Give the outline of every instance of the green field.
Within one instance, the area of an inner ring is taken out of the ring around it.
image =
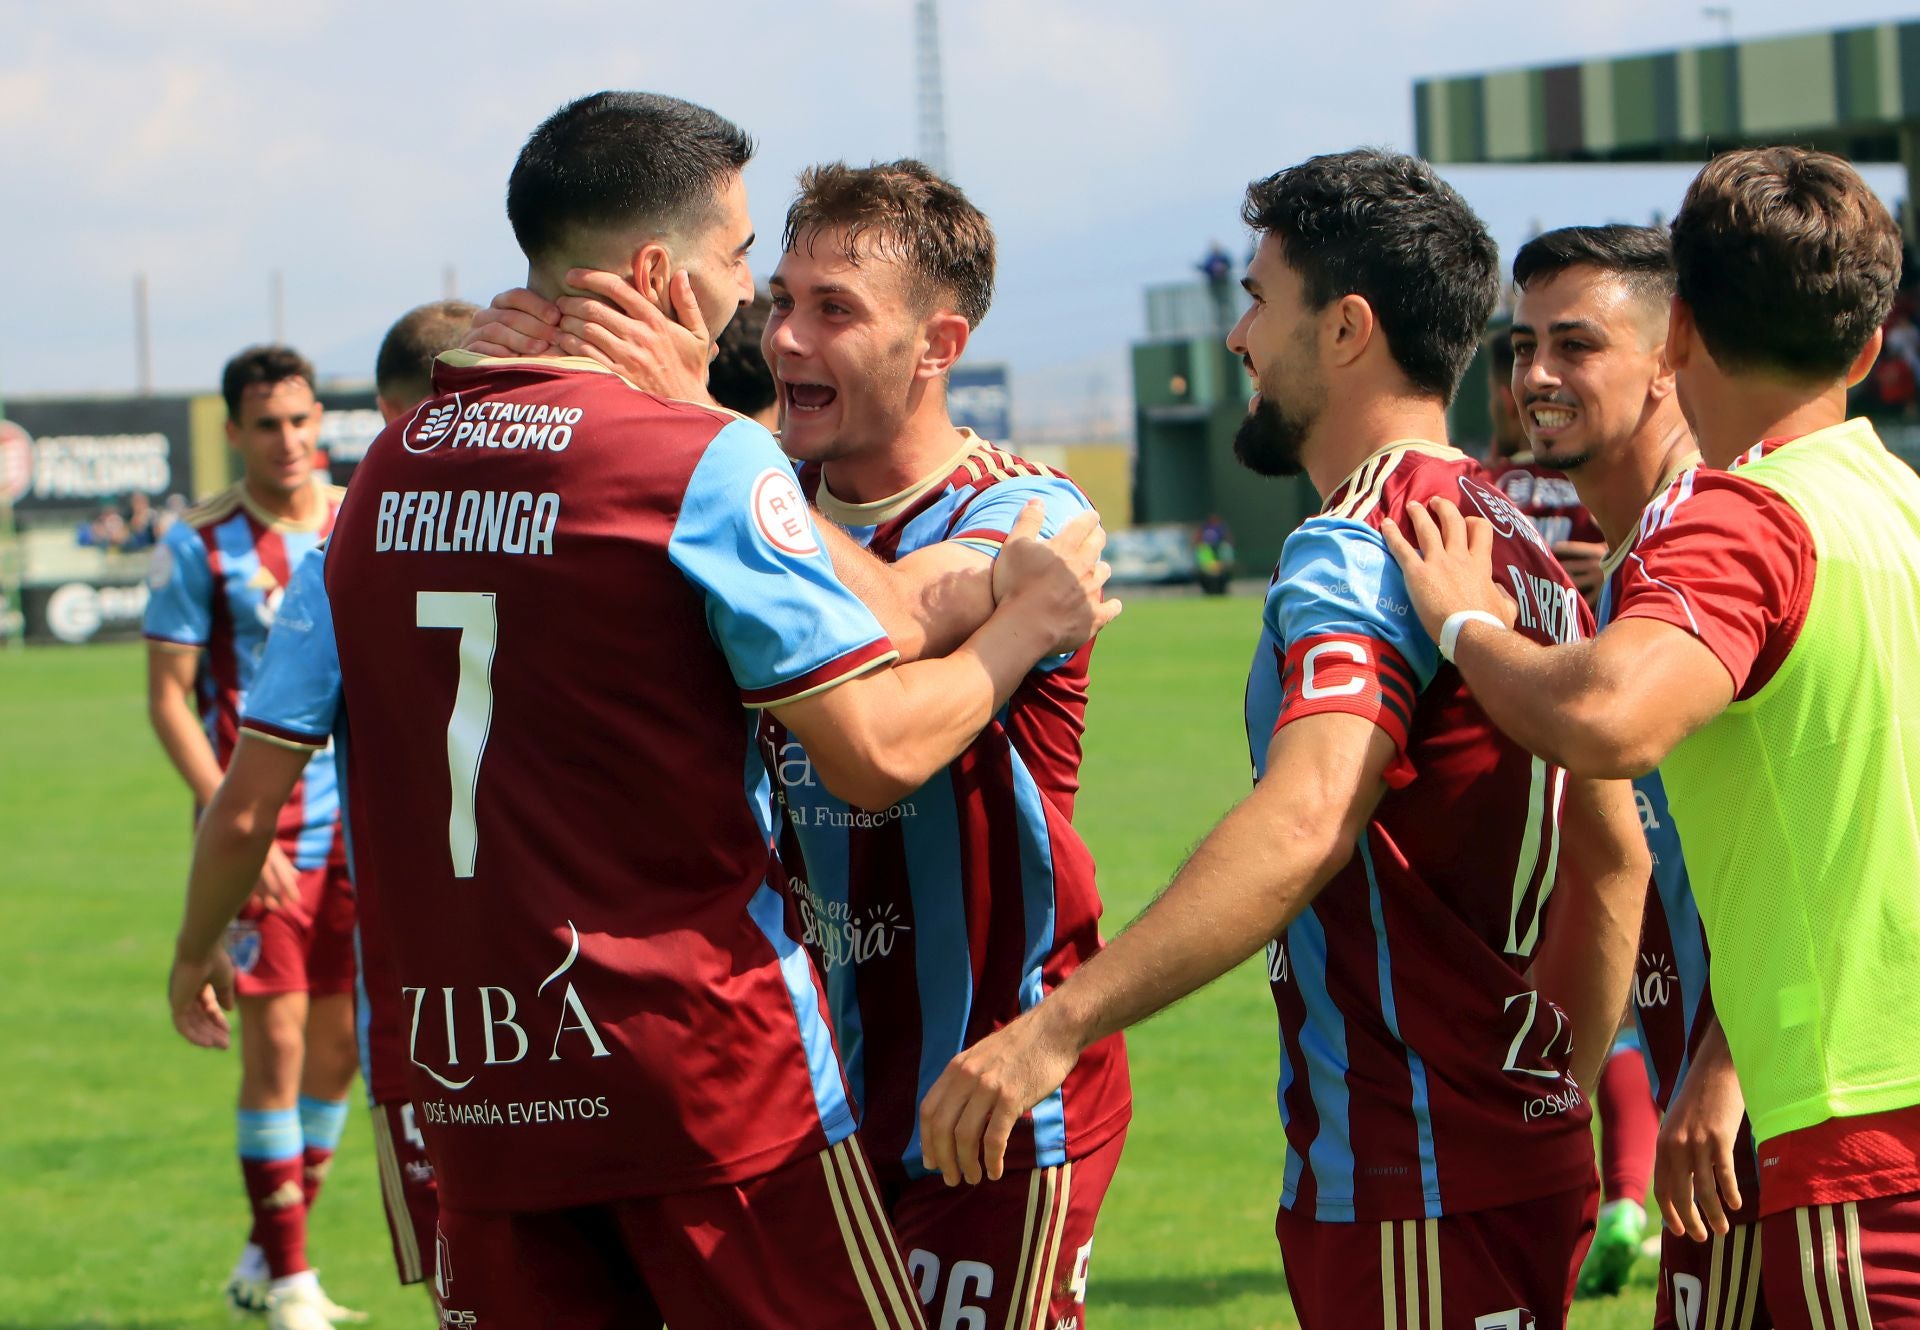
[[[189,846],[185,797],[145,726],[140,647],[0,652],[0,1017],[8,1074],[0,1079],[0,1329],[229,1327],[218,1293],[245,1232],[244,1206],[232,1153],[233,1061],[186,1046],[171,1031],[162,994]],[[1283,1154],[1274,1105],[1274,1018],[1261,971],[1249,967],[1131,1034],[1136,1110],[1126,1154],[1102,1215],[1091,1280],[1089,1323],[1099,1328],[1293,1327],[1271,1225]],[[1079,822],[1099,858],[1111,932],[1145,905],[1193,843],[1246,787],[1249,767],[1238,715],[1258,609],[1252,600],[1139,599],[1104,639],[1098,654]],[[395,1286],[363,1114],[355,1115],[313,1222],[310,1252],[336,1299],[374,1312],[377,1326],[430,1326],[425,1294]],[[1575,1307],[1578,1330],[1637,1330],[1651,1323],[1652,1273],[1646,1262],[1626,1296]]]

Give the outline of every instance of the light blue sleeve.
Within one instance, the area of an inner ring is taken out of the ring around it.
[[[143,627],[146,638],[188,646],[205,646],[211,633],[213,580],[205,545],[198,532],[183,521],[175,521],[150,556],[148,578],[148,598]]]
[[[1438,650],[1415,614],[1402,573],[1378,531],[1365,524],[1337,518],[1313,517],[1288,537],[1283,547],[1278,578],[1269,593],[1265,610],[1266,624],[1284,650],[1315,636],[1349,634],[1370,638],[1389,646],[1412,671],[1417,689],[1424,690],[1438,670]]]
[[[668,547],[669,559],[705,598],[708,625],[747,703],[762,706],[789,701],[894,657],[885,631],[864,604],[837,577],[788,460],[763,428],[747,420],[728,424],[708,446],[690,478]]]
[[[1056,475],[1020,476],[993,485],[966,507],[949,538],[995,558],[1026,503],[1037,498],[1045,507],[1040,534],[1045,539],[1092,506],[1072,482]]]
[[[282,741],[319,747],[326,745],[338,715],[342,690],[338,651],[324,577],[325,545],[310,551],[296,568],[280,604],[253,681],[246,695],[242,726]]]

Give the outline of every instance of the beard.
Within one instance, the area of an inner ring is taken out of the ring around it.
[[[1240,426],[1234,438],[1234,454],[1243,466],[1258,475],[1269,477],[1292,477],[1303,472],[1302,449],[1317,412],[1303,417],[1289,417],[1274,401],[1262,394]]]

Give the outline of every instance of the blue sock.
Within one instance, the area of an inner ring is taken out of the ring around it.
[[[290,1109],[255,1110],[239,1109],[236,1114],[238,1153],[242,1160],[269,1161],[297,1158],[303,1154],[303,1137],[300,1113]]]
[[[298,1098],[297,1118],[300,1137],[306,1150],[324,1150],[330,1152],[336,1149],[344,1131],[348,1113],[348,1100],[324,1100],[303,1095]]]

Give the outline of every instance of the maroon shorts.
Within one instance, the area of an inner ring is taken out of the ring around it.
[[[345,866],[328,866],[299,872],[299,904],[270,912],[251,901],[227,930],[224,946],[236,972],[236,992],[243,998],[295,992],[324,996],[352,993],[354,978],[354,892]]]
[[[1761,1244],[1759,1223],[1735,1224],[1726,1235],[1698,1242],[1663,1229],[1654,1330],[1771,1330],[1774,1324],[1761,1291]]]
[[[1084,1306],[1096,1218],[1125,1144],[1124,1130],[1085,1157],[1056,1167],[1008,1172],[999,1180],[948,1188],[938,1175],[883,1187],[886,1206],[929,1327],[984,1326],[1014,1330],[1050,1330],[1087,1325]]]
[[[1592,1185],[1516,1205],[1425,1220],[1324,1222],[1281,1209],[1277,1229],[1290,1293],[1302,1330],[1502,1330],[1562,1330],[1572,1298],[1573,1275],[1593,1232],[1598,1202],[1598,1186]]]
[[[862,1151],[852,1139],[743,1183],[553,1212],[485,1214],[441,1207],[435,1279],[443,1330],[616,1330],[792,1330],[926,1330]]]
[[[1920,1326],[1920,1192],[1787,1210],[1767,1216],[1760,1222],[1763,1276],[1774,1324],[1785,1330],[1861,1330]]]
[[[376,1163],[400,1284],[420,1283],[425,1275],[423,1255],[433,1253],[438,1215],[437,1181],[409,1102],[372,1104],[371,1110]]]

